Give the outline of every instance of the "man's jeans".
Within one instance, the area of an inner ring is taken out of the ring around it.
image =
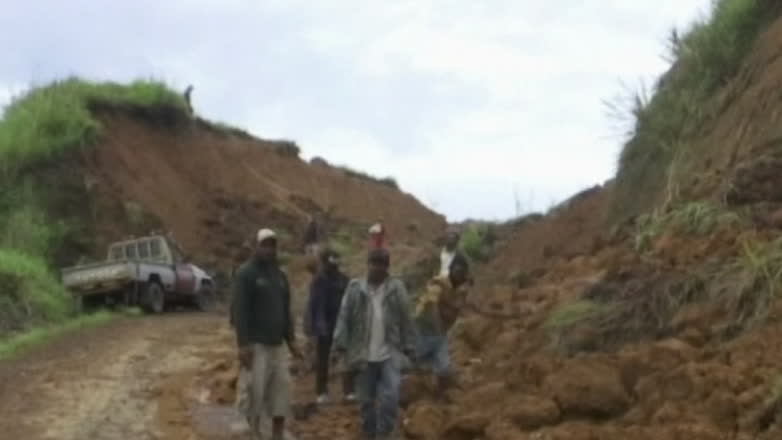
[[[447,376],[451,374],[448,341],[447,336],[441,335],[419,335],[416,351],[416,358],[417,367],[429,367],[438,376]]]
[[[382,436],[388,436],[393,433],[397,422],[399,394],[400,380],[400,371],[398,362],[393,357],[381,362],[369,362],[357,376],[357,387],[358,395],[361,405],[362,427],[364,434],[370,437]]]

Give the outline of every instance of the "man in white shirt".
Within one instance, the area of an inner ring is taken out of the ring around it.
[[[439,275],[445,277],[449,276],[449,269],[454,258],[458,251],[458,246],[460,239],[459,233],[454,229],[449,229],[446,236],[445,246],[442,249],[440,257],[440,268]]]

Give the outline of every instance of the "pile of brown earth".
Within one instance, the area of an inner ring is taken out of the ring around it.
[[[707,124],[699,129],[687,181],[682,182],[679,199],[610,229],[605,221],[611,200],[612,184],[585,192],[546,217],[529,219],[517,226],[497,257],[483,270],[471,300],[481,308],[465,317],[455,330],[452,350],[460,371],[460,383],[443,404],[424,378],[410,378],[406,386],[406,434],[415,439],[549,439],[680,439],[684,440],[773,439],[782,436],[782,303],[778,298],[782,260],[782,199],[778,184],[782,169],[779,150],[778,108],[782,100],[781,57],[782,21],[778,20],[761,35],[736,76],[715,95]]]
[[[722,275],[713,271],[743,257],[743,243],[762,243],[779,231],[728,229],[700,239],[667,236],[659,238],[651,250],[640,254],[622,238],[590,254],[559,259],[527,287],[481,285],[472,300],[484,309],[466,317],[455,331],[453,351],[460,373],[460,384],[444,405],[425,378],[411,378],[406,387],[408,405],[405,429],[412,439],[623,439],[627,438],[686,439],[776,438],[781,432],[775,424],[782,392],[779,387],[782,357],[778,349],[782,303],[758,299],[767,294],[744,272]],[[766,320],[751,321],[762,314],[770,306]],[[725,284],[728,279],[750,284]]]

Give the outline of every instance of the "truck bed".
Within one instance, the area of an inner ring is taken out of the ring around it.
[[[119,261],[109,261],[77,266],[63,269],[62,274],[63,283],[65,287],[75,292],[82,294],[86,294],[104,292],[118,289],[135,280],[138,272],[138,262],[118,260]]]

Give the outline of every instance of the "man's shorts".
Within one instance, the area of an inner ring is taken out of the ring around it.
[[[416,350],[416,362],[419,366],[431,368],[436,375],[445,375],[450,374],[450,361],[448,345],[448,340],[446,336],[433,336],[421,335],[418,339]]]
[[[249,390],[251,379],[251,371],[243,366],[240,366],[236,387],[236,400],[235,405],[238,411],[249,420],[250,412],[250,390]]]
[[[237,386],[237,398],[236,407],[251,420],[257,420],[266,417],[288,417],[290,413],[291,401],[291,381],[288,362],[288,355],[284,344],[277,346],[270,346],[258,344],[253,344],[253,364],[251,369],[241,369],[239,375]]]

